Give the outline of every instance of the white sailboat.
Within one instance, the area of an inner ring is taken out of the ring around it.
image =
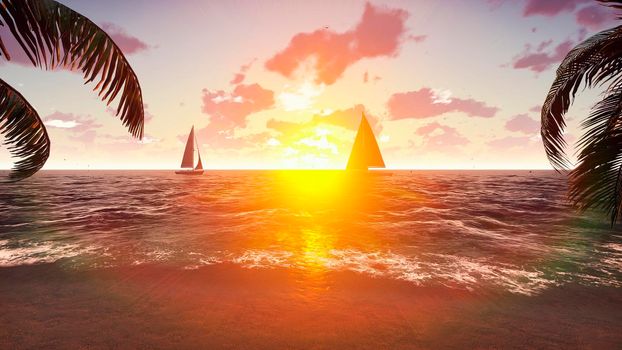
[[[189,134],[182,160],[181,165],[182,170],[175,171],[176,174],[189,175],[202,175],[204,172],[202,165],[198,144],[194,131],[194,125]],[[194,158],[195,144],[198,157],[198,161],[196,167],[194,164]]]
[[[349,170],[367,170],[370,168],[385,168],[385,164],[377,143],[375,136],[367,119],[363,113],[360,125],[356,137],[348,162],[346,169]]]

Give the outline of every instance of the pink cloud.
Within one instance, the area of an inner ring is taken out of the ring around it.
[[[415,132],[415,134],[421,136],[423,140],[423,144],[422,148],[431,151],[445,152],[446,151],[455,151],[459,146],[463,146],[469,143],[468,139],[462,135],[454,128],[434,122],[418,128]]]
[[[421,90],[393,94],[387,104],[392,120],[411,118],[419,119],[432,117],[451,112],[461,112],[473,117],[480,117],[489,118],[494,116],[497,112],[499,108],[488,106],[486,103],[472,99],[450,98],[447,96],[438,96],[431,88],[422,88]]]
[[[89,116],[85,116],[75,115],[71,113],[65,113],[57,111],[43,118],[43,122],[47,128],[65,129],[74,133],[86,132],[100,128],[102,125],[97,123],[94,119]]]
[[[612,11],[604,6],[600,5],[594,5],[585,7],[578,11],[575,16],[577,23],[592,30],[601,30],[607,25],[615,20],[615,17]]]
[[[51,130],[61,130],[69,133],[68,137],[73,140],[86,144],[89,144],[94,142],[97,135],[97,130],[103,126],[97,123],[92,117],[88,116],[75,115],[71,113],[65,113],[57,111],[43,118],[43,122],[46,127]]]
[[[195,129],[196,136],[198,141],[201,145],[206,145],[217,148],[226,149],[237,149],[249,147],[255,147],[261,144],[265,144],[270,137],[271,137],[269,133],[265,132],[241,136],[236,136],[233,129],[220,129],[219,123],[209,123],[206,127]],[[188,136],[187,134],[177,136],[179,141],[185,143]]]
[[[197,131],[197,135],[201,137],[201,142],[213,146],[227,148],[239,148],[249,146],[254,142],[267,137],[267,134],[261,136],[239,138],[235,136],[235,128],[246,128],[248,116],[254,113],[274,107],[274,95],[273,91],[263,88],[258,84],[254,84],[246,85],[242,84],[236,86],[231,93],[227,93],[221,90],[215,91],[203,90],[203,101],[202,112],[208,115],[210,121],[207,126]]]
[[[523,15],[526,17],[530,16],[539,15],[550,17],[555,16],[561,13],[566,12],[570,12],[574,11],[577,6],[584,3],[592,2],[592,0],[528,0],[524,8]]]
[[[245,78],[245,75],[241,73],[237,73],[233,76],[235,77],[229,82],[233,85],[236,85],[242,83]]]
[[[251,67],[257,59],[255,58],[248,63],[241,66],[239,72],[237,72],[234,76],[234,77],[230,82],[230,84],[235,85],[241,84],[245,79],[246,78],[246,74]]]
[[[527,69],[538,73],[547,70],[553,65],[561,62],[568,52],[574,47],[575,43],[571,40],[567,40],[559,44],[552,50],[547,51],[546,49],[550,47],[551,41],[550,39],[539,44],[535,50],[529,45],[526,46],[524,52],[515,57],[512,66],[516,69]]]
[[[523,13],[523,17],[538,16],[552,17],[566,13],[574,13],[576,22],[579,25],[592,30],[601,30],[615,19],[611,10],[593,0],[528,0],[524,2]],[[492,9],[496,9],[505,2],[510,2],[506,0],[487,0]],[[533,27],[531,32],[536,32],[537,28]]]
[[[152,47],[136,37],[129,34],[122,28],[112,23],[104,22],[101,26],[102,29],[108,33],[108,34],[122,51],[125,54],[129,55],[145,51]]]
[[[526,114],[521,114],[515,116],[507,122],[506,122],[505,126],[507,130],[515,132],[521,132],[527,134],[534,134],[538,132],[540,128],[540,123],[537,121],[531,118]]]
[[[247,118],[250,114],[271,108],[274,104],[274,95],[273,91],[266,89],[255,83],[248,85],[237,85],[230,95],[221,90],[212,92],[206,89],[203,90],[203,101],[202,112],[209,115],[211,123],[218,123],[229,128],[246,126]]]
[[[326,29],[322,29],[309,33],[299,33],[292,38],[288,47],[271,58],[264,64],[267,69],[281,74],[286,77],[291,77],[295,71],[309,59],[314,59],[314,65],[317,83],[333,84],[349,66],[364,58],[396,55],[405,33],[405,23],[409,13],[401,9],[390,9],[377,7],[367,2],[362,19],[354,29],[343,33],[339,33]]]

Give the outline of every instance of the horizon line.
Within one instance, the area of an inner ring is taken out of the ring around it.
[[[552,168],[370,168],[369,171],[498,171],[502,170],[513,171],[535,171],[557,171]],[[333,171],[348,170],[344,168],[205,168],[204,171],[306,171]],[[42,169],[38,172],[45,171],[172,171],[179,170],[179,168],[53,168],[51,169]],[[0,171],[11,171],[11,168],[0,168]]]

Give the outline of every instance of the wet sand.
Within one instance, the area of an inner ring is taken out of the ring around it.
[[[159,265],[151,265],[83,271],[67,268],[57,264],[0,268],[0,347],[9,349],[74,348],[103,349],[161,349],[178,348],[241,349],[468,349],[522,348],[613,349],[622,347],[622,291],[615,288],[571,285],[548,289],[536,297],[506,293],[475,293],[443,287],[417,287],[410,283],[371,277],[351,272],[300,274],[284,269],[246,269],[230,264],[210,265],[192,271]]]

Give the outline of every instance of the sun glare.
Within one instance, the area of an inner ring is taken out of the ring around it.
[[[320,96],[324,90],[324,84],[317,85],[307,81],[296,89],[287,89],[279,94],[277,98],[284,111],[295,111],[306,110],[310,108],[314,102],[316,97]]]

